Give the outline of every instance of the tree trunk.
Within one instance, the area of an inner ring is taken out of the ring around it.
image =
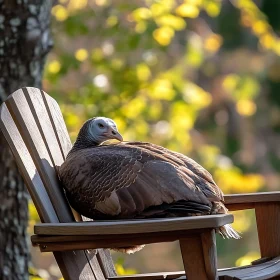
[[[25,86],[41,87],[41,82],[43,69],[46,56],[52,45],[49,28],[50,18],[51,0],[0,0],[0,104],[5,100],[7,96],[19,88]],[[2,134],[0,134],[0,279],[6,280],[21,279],[28,279],[28,266],[29,258],[26,228],[28,221],[28,195],[21,177],[18,172],[12,155]]]

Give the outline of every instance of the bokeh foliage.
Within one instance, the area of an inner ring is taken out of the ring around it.
[[[48,60],[43,83],[44,89],[60,103],[72,140],[74,140],[80,127],[85,120],[94,116],[106,116],[115,120],[125,140],[149,141],[183,153],[192,157],[212,173],[217,183],[226,194],[278,189],[280,163],[279,159],[280,99],[278,92],[280,88],[280,40],[277,34],[280,27],[280,19],[276,16],[280,11],[279,1],[228,0],[148,0],[144,1],[106,0],[59,0],[52,10],[55,47]],[[230,265],[243,265],[258,257],[257,245],[251,237],[254,227],[254,213],[237,212],[235,218],[235,228],[243,233],[243,240],[232,243],[219,240],[219,255],[221,264]],[[237,243],[240,250],[236,250]]]

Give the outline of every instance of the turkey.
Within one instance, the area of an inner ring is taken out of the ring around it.
[[[197,215],[208,215],[228,212],[223,203],[223,193],[215,183],[210,173],[193,160],[182,154],[174,152],[154,144],[142,142],[124,142],[113,120],[103,117],[95,117],[85,122],[80,131],[76,140],[65,161],[59,169],[59,175],[71,206],[83,216],[96,220],[151,218],[192,216]],[[217,230],[223,237],[240,239],[239,234],[229,225],[225,225]],[[140,249],[144,246],[123,248],[124,252],[130,253]],[[117,139],[121,143],[111,144],[102,143],[110,139]]]

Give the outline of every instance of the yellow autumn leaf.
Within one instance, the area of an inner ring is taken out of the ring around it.
[[[199,151],[198,152],[203,161],[203,166],[207,169],[211,169],[217,165],[217,159],[220,154],[221,151],[220,150],[217,146],[209,145],[202,145],[199,149]]]
[[[174,29],[175,30],[182,30],[186,27],[186,23],[185,20],[180,17],[175,16],[170,14],[169,14],[167,15],[166,15],[156,18],[156,23],[161,26],[168,26]]]
[[[267,31],[269,27],[267,23],[266,22],[262,20],[257,20],[259,21],[254,22],[252,27],[253,31],[257,34],[262,34],[266,32],[267,32]]]
[[[126,117],[131,119],[135,119],[138,118],[139,114],[143,111],[146,106],[146,100],[143,98],[139,96],[140,97],[137,97],[132,100],[124,106],[123,106],[121,110]]]
[[[121,69],[123,67],[124,63],[124,61],[122,59],[118,58],[113,58],[111,61],[112,68],[115,69]]]
[[[95,0],[96,5],[103,7],[101,6],[107,6],[109,4],[109,0]],[[74,1],[78,1],[76,0],[71,0]]]
[[[194,120],[192,116],[188,114],[183,114],[185,115],[179,115],[173,116],[172,121],[171,119],[172,126],[176,129],[177,129],[182,132],[183,131],[185,131],[187,134],[188,129],[189,131],[192,127],[193,129],[194,121]]]
[[[245,232],[251,227],[252,221],[249,215],[247,215],[247,213],[243,211],[234,211],[234,221],[232,225],[235,230],[240,233],[244,233]]]
[[[38,213],[34,204],[31,200],[29,200],[28,205],[29,215],[30,219],[36,222],[40,220]]]
[[[71,11],[79,10],[83,9],[87,6],[88,2],[88,0],[73,0],[69,2],[68,9]]]
[[[208,15],[212,17],[217,17],[219,15],[221,8],[221,1],[213,1],[209,2],[206,2],[205,6],[204,7]]]
[[[101,48],[96,48],[92,50],[91,55],[92,60],[97,61],[101,61],[104,57],[104,56],[103,52]]]
[[[119,117],[114,117],[114,120],[117,125],[118,130],[120,131],[124,131],[126,127],[126,125],[123,119]]]
[[[275,39],[270,33],[267,33],[263,34],[260,38],[260,43],[264,48],[268,49],[272,48],[272,47],[274,44],[276,40]]]
[[[82,62],[83,61],[87,59],[88,57],[88,51],[86,49],[82,48],[78,49],[75,53],[75,58],[80,61]]]
[[[227,75],[224,79],[222,84],[224,88],[228,91],[231,91],[236,88],[237,85],[239,81],[239,76],[234,74],[229,74],[231,75]]]
[[[217,52],[220,48],[223,41],[222,37],[220,35],[216,34],[213,34],[206,38],[206,39],[204,43],[204,48],[208,51],[213,53]]]
[[[145,32],[147,28],[147,26],[146,22],[142,21],[140,22],[138,22],[135,26],[135,30],[137,33],[141,33],[140,34]]]
[[[236,266],[244,266],[249,265],[255,260],[260,259],[260,257],[261,257],[259,252],[252,251],[250,252],[249,252],[243,256],[237,259],[236,262]]]
[[[174,31],[171,27],[167,26],[164,26],[159,28],[155,30],[154,29],[153,35],[154,39],[161,45],[165,46],[169,45],[174,35]]]
[[[54,18],[55,17],[57,21],[63,21],[67,19],[69,14],[68,13],[67,9],[64,6],[60,5],[56,5],[52,8],[51,12],[53,16],[54,14]]]
[[[245,116],[250,116],[254,115],[257,109],[257,107],[255,103],[253,101],[249,100],[239,100],[236,104],[236,109],[239,114]]]
[[[154,82],[151,86],[151,87],[148,91],[149,96],[153,99],[171,100],[174,98],[175,94],[172,83],[168,80],[163,78],[159,78],[154,81]]]
[[[106,21],[106,25],[109,27],[111,27],[115,26],[118,22],[118,17],[116,16],[109,16]]]
[[[146,81],[150,78],[151,74],[150,68],[146,65],[146,64],[142,63],[138,65],[137,65],[136,69],[136,73],[137,77],[140,81]]]
[[[150,8],[151,12],[153,17],[155,18],[164,14],[166,14],[167,11],[168,13],[168,9],[163,5],[159,3],[153,3]]]
[[[186,3],[193,5],[199,6],[204,2],[206,1],[204,0],[185,0]]]
[[[214,172],[214,177],[217,183],[222,189],[225,193],[238,193],[251,192],[255,192],[259,191],[261,187],[263,187],[264,183],[265,183],[264,179],[261,175],[257,174],[242,174],[241,170],[236,167],[233,167],[225,169],[221,167],[217,168]]]
[[[136,270],[132,269],[126,269],[120,264],[116,263],[115,266],[116,271],[118,275],[124,275],[135,274],[136,272]]]
[[[158,120],[158,119],[160,116],[162,112],[162,107],[161,103],[157,101],[153,101],[153,105],[151,106],[149,106],[148,110],[148,114],[150,118],[150,119],[154,120]]]
[[[199,8],[196,6],[191,4],[185,3],[176,8],[176,14],[182,17],[194,18],[198,17],[199,13]]]
[[[192,83],[187,83],[187,84],[184,88],[183,93],[183,97],[185,101],[193,105],[198,109],[199,109],[203,108],[207,106],[211,103],[212,99],[211,95],[198,86]]]
[[[79,116],[75,115],[77,114],[69,113],[71,114],[66,115],[66,120],[68,125],[74,127],[74,126],[78,126],[79,122],[80,124],[80,120]]]
[[[59,61],[55,60],[51,61],[47,66],[47,71],[50,73],[55,74],[59,72],[61,68],[61,65]]]
[[[152,14],[151,10],[147,8],[142,7],[137,9],[132,12],[132,18],[136,21],[146,20],[150,18],[151,18]]]

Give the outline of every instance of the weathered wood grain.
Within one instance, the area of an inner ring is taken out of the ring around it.
[[[53,128],[56,134],[57,140],[62,151],[63,156],[65,160],[68,153],[72,147],[72,144],[61,112],[59,106],[55,100],[43,91],[41,91],[42,96],[46,107],[50,118],[52,123]]]
[[[114,235],[106,233],[102,235],[92,235],[94,234],[88,235],[32,235],[31,240],[34,245],[38,244],[51,243],[72,242],[93,241],[97,241],[104,240],[104,242],[109,242],[114,239],[119,240],[125,240],[130,239],[135,241],[142,240],[138,242],[144,242],[142,241],[149,238],[154,238],[156,242],[157,238],[162,239],[160,238],[168,240],[169,237],[171,240],[189,235],[196,235],[202,233],[205,229],[200,230],[175,231],[169,232],[159,232],[145,233],[141,233],[141,235],[137,233],[131,234],[120,234]]]
[[[195,230],[180,231],[164,232],[159,232],[136,234],[130,234],[110,235],[106,234],[102,235],[98,235],[68,236],[62,236],[58,235],[56,236],[34,235],[31,238],[33,245],[39,245],[42,252],[62,251],[69,250],[84,249],[109,248],[114,248],[135,245],[149,244],[153,243],[168,242],[172,242],[190,236],[198,236],[205,231],[205,229],[199,230],[201,231]]]
[[[117,275],[114,266],[112,257],[110,253],[110,250],[106,249],[98,249],[97,252],[97,258],[98,260],[103,273],[106,279]]]
[[[280,191],[273,191],[271,192],[264,192],[252,193],[232,194],[228,194],[224,196],[226,205],[227,204],[234,203],[244,203],[251,202],[249,203],[256,202],[254,203],[261,202],[275,202],[280,201]]]
[[[241,267],[232,268],[228,269],[220,269],[218,273],[219,275],[219,279],[224,280],[232,279],[233,280],[253,280],[274,279],[278,279],[273,277],[278,277],[279,279],[280,271],[280,257],[276,257],[276,258],[266,262],[257,265],[253,265]]]
[[[141,220],[127,220],[111,221],[87,222],[65,223],[62,224],[58,223],[48,223],[35,225],[34,230],[35,234],[42,235],[92,235],[90,234],[99,235],[104,235],[105,232],[112,235],[117,234],[148,233],[146,232],[170,232],[178,230],[184,230],[212,228],[217,228],[226,224],[233,222],[233,216],[229,214],[220,214],[218,215],[199,216],[191,217],[169,218],[165,218]]]
[[[275,257],[280,255],[280,203],[262,203],[257,206],[255,210],[256,214],[257,227],[258,231],[259,241],[261,256],[264,257]]]
[[[24,142],[22,137],[17,128],[7,107],[5,103],[0,107],[0,127],[8,142],[15,158],[20,171],[30,194],[33,200],[39,215],[42,221],[49,222],[58,222],[57,216],[50,200],[43,183],[38,173],[35,165]]]
[[[279,280],[279,276],[280,266],[280,256],[271,260],[261,264],[241,267],[223,269],[219,269],[218,272],[219,280],[261,280],[268,279]],[[142,274],[119,276],[111,277],[107,280],[156,280],[171,279],[186,280],[185,271],[179,271],[177,272],[166,272],[156,273]],[[200,278],[196,278],[197,280]]]
[[[16,94],[12,94],[6,102],[7,106],[13,117],[14,121],[18,128],[33,160],[39,174],[44,184],[57,215],[61,222],[73,221],[73,216],[58,180],[56,172],[47,147],[46,146],[40,131],[27,100],[22,90],[18,90]]]
[[[204,280],[208,280],[208,278],[205,267],[203,250],[200,235],[192,237],[180,239],[180,245],[183,262],[185,270],[185,273],[188,280],[198,280],[196,279]]]
[[[56,137],[57,142],[61,152],[64,161],[72,145],[65,123],[61,112],[59,106],[56,101],[43,91],[41,89],[40,93],[43,101],[53,129]],[[97,255],[93,256],[87,249],[85,253],[91,264],[94,270],[98,270],[94,273],[100,274],[102,268],[103,275],[116,275],[116,273],[111,256],[103,250],[99,250]],[[76,221],[81,221],[86,219],[80,216],[75,210],[71,208],[71,209]],[[58,160],[54,156],[54,167],[60,166],[62,162],[60,156]],[[53,146],[51,139],[48,139],[49,146]],[[36,94],[39,95],[38,88]],[[98,261],[99,265],[96,265]]]
[[[44,105],[41,93],[38,89],[30,88],[14,92],[2,105],[0,111],[0,125],[4,135],[8,141],[20,170],[40,216],[42,222],[74,221],[71,211],[58,180],[55,167],[63,162],[62,152],[54,132],[52,122],[50,121],[48,112]],[[55,252],[54,254],[65,279],[77,280],[75,279],[86,280],[91,279],[104,280],[105,278],[97,260],[96,256],[92,256],[84,251],[71,251],[69,252]]]
[[[211,230],[211,231],[204,232],[200,234],[204,259],[205,269],[208,279],[218,279],[217,270],[217,256],[216,241],[215,230]]]
[[[168,272],[154,273],[138,274],[121,276],[109,277],[109,279],[107,280],[162,280],[166,279],[167,280],[171,279],[175,279],[185,275],[185,271],[179,271],[177,272]]]

